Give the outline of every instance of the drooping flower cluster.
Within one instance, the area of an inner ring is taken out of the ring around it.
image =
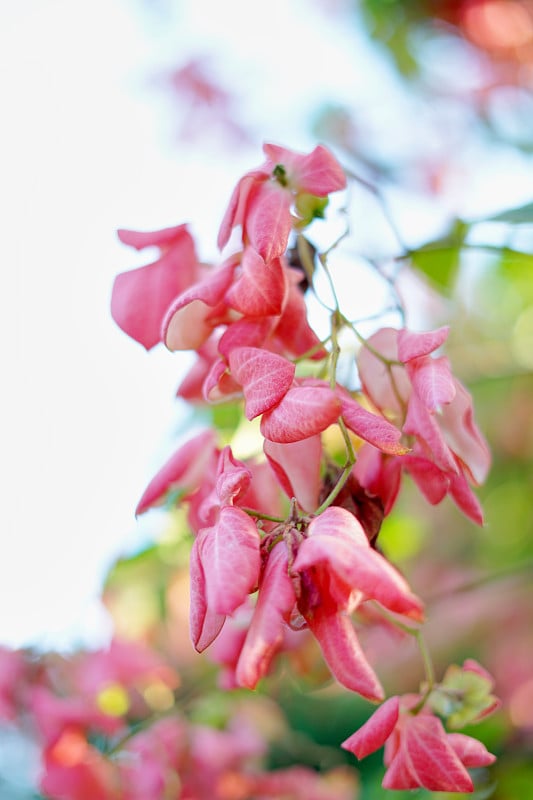
[[[493,687],[491,676],[476,662],[471,659],[465,662],[462,669],[452,667],[439,686],[429,695],[427,705],[419,695],[408,695],[388,698],[365,724],[342,744],[344,748],[354,753],[360,760],[385,745],[385,763],[387,770],[383,783],[385,789],[411,789],[422,787],[431,791],[470,792],[475,788],[466,768],[486,767],[494,762],[495,758],[477,739],[458,733],[447,733],[435,711],[444,712],[450,727],[455,727],[453,716],[443,710],[443,703],[454,703],[463,713],[462,725],[479,720],[496,709],[498,702],[490,693]]]
[[[112,314],[123,330],[149,349],[160,341],[170,350],[194,350],[198,360],[180,384],[177,395],[194,403],[242,402],[246,420],[259,419],[262,445],[256,458],[238,459],[229,445],[219,447],[215,431],[205,430],[183,444],[149,484],[138,505],[137,514],[164,502],[177,490],[192,529],[190,627],[194,646],[200,652],[217,640],[229,617],[248,620],[241,636],[231,638],[232,653],[225,656],[227,684],[253,688],[267,673],[277,652],[290,645],[291,632],[306,629],[316,638],[331,672],[340,684],[375,702],[384,699],[383,689],[361,646],[350,614],[371,602],[396,619],[415,625],[423,619],[423,605],[397,570],[373,546],[383,515],[391,512],[400,488],[401,472],[408,472],[431,504],[440,502],[448,493],[466,515],[481,524],[482,512],[470,486],[484,480],[490,459],[485,441],[474,423],[471,398],[452,374],[446,357],[433,355],[446,339],[447,329],[423,333],[383,328],[362,345],[357,364],[362,385],[359,395],[339,384],[336,373],[340,327],[355,328],[336,308],[332,313],[330,337],[321,342],[308,321],[304,292],[313,279],[312,250],[301,232],[316,218],[323,215],[330,193],[345,189],[346,177],[334,156],[321,145],[306,156],[274,145],[264,145],[266,162],[239,180],[217,235],[220,249],[235,248],[217,267],[199,263],[186,225],[151,233],[120,232],[121,241],[138,248],[156,244],[162,254],[154,263],[118,276],[113,289]],[[434,754],[444,771],[452,761],[469,766],[482,760],[459,739],[446,740],[443,727],[422,699],[404,707],[390,701],[378,714],[387,715],[387,737],[397,730],[393,755],[388,754],[389,771],[421,725],[440,743]],[[328,450],[323,433],[335,427],[346,452],[341,466]],[[319,377],[311,377],[297,368],[304,361],[323,364]],[[404,781],[404,789],[428,784],[416,768]],[[308,246],[299,260],[289,258],[292,237]],[[469,782],[456,778],[462,792]]]

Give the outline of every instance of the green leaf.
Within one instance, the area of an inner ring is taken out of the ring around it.
[[[451,294],[454,288],[460,264],[461,251],[470,228],[470,224],[456,218],[449,231],[444,237],[426,244],[417,250],[409,253],[412,265],[427,278],[440,291],[446,294]]]
[[[533,271],[533,253],[522,252],[503,247],[498,267],[500,273],[505,281],[509,281],[514,287],[520,296],[524,305],[533,304],[533,283],[532,279]]]
[[[411,254],[411,261],[413,266],[427,278],[438,290],[450,295],[453,289],[459,268],[461,247],[457,246],[442,246],[431,248],[418,250]]]
[[[224,402],[202,407],[196,411],[196,419],[202,423],[209,425],[220,432],[222,432],[227,436],[231,436],[244,418],[242,403],[238,402]]]
[[[502,222],[514,225],[529,224],[533,224],[533,201],[522,206],[513,208],[487,218],[482,221],[490,222]]]

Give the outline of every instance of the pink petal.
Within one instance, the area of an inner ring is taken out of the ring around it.
[[[393,455],[403,455],[410,450],[400,443],[401,431],[384,418],[365,409],[354,400],[342,394],[342,416],[348,428],[361,438],[386,453]]]
[[[393,413],[397,421],[402,421],[404,412],[404,407],[411,393],[411,385],[403,366],[395,365],[389,366],[371,351],[376,351],[389,361],[398,361],[397,347],[398,331],[391,328],[384,328],[379,330],[368,339],[369,348],[363,345],[357,359],[359,374],[365,393],[379,410],[387,414]]]
[[[368,540],[361,525],[354,515],[344,508],[337,506],[330,506],[323,512],[312,520],[308,529],[308,537],[315,537],[321,535],[331,536],[340,541],[345,541],[351,548],[360,547],[369,548]],[[330,542],[329,547],[333,546]]]
[[[332,674],[340,684],[372,701],[382,701],[384,694],[380,682],[368,662],[362,650],[353,626],[348,616],[333,610],[325,603],[314,608],[312,613],[305,615],[310,629],[320,645],[325,660]]]
[[[299,190],[320,197],[326,196],[332,192],[344,189],[346,185],[346,176],[340,164],[330,151],[322,145],[318,145],[311,153],[303,157],[295,167],[295,181]]]
[[[198,652],[203,652],[216,638],[221,630],[226,618],[223,614],[215,613],[209,609],[206,600],[206,594],[205,577],[199,554],[199,548],[205,535],[201,534],[194,541],[190,557],[190,632],[193,645]]]
[[[215,435],[213,431],[207,429],[181,446],[152,479],[142,496],[136,508],[136,515],[144,513],[150,508],[163,502],[167,494],[179,488],[189,490],[197,488],[203,477],[215,445]]]
[[[257,604],[252,619],[237,665],[236,674],[238,684],[251,689],[255,688],[256,684],[267,672],[274,654],[283,641],[284,618],[287,618],[296,601],[293,585],[288,573],[287,549],[284,542],[279,542],[271,551],[261,580]]]
[[[229,360],[229,355],[233,349],[243,346],[256,347],[262,346],[273,330],[276,324],[276,317],[265,317],[267,318],[241,319],[229,324],[219,340],[218,347],[220,354]]]
[[[342,743],[341,747],[352,752],[360,760],[382,747],[391,734],[398,720],[399,712],[399,699],[396,695],[388,699],[377,709],[363,726]]]
[[[297,386],[290,389],[277,406],[263,415],[260,428],[263,436],[273,442],[284,443],[296,442],[322,432],[339,418],[341,407],[340,401],[334,392],[325,387],[305,386]]]
[[[260,564],[260,539],[256,526],[250,517],[238,508],[227,506],[221,509],[220,516],[217,524],[207,530],[207,534],[203,538],[200,556],[206,582],[206,594],[208,607],[218,614],[232,614],[238,606],[242,604],[250,592],[254,590],[258,583]]]
[[[251,245],[266,262],[283,255],[287,247],[288,240],[292,227],[290,211],[291,201],[291,194],[280,186],[273,182],[258,184],[251,196],[247,210],[247,216],[244,224]]]
[[[264,461],[247,460],[247,466],[253,474],[249,489],[237,500],[240,507],[252,509],[261,513],[282,518],[285,514],[283,499],[280,493],[278,484],[268,463]],[[262,527],[267,531],[275,524],[265,520]]]
[[[186,349],[197,349],[205,340],[213,328],[207,321],[210,309],[221,303],[227,290],[232,282],[237,263],[234,259],[229,259],[220,269],[211,271],[205,279],[184,292],[170,305],[162,323],[161,334],[166,346],[171,350]]]
[[[449,326],[444,326],[434,331],[418,333],[403,329],[398,332],[398,356],[399,360],[405,363],[413,359],[428,355],[433,352],[444,343],[448,336],[449,332]]]
[[[239,347],[230,352],[229,361],[232,374],[236,381],[242,385],[245,398],[245,416],[250,420],[271,408],[280,402],[293,382],[296,366],[283,357],[259,348],[247,347]]]
[[[210,313],[210,308],[200,300],[192,300],[191,302],[171,314],[166,313],[162,325],[162,338],[167,348],[172,351],[187,350],[198,350],[207,340],[213,331],[213,326],[208,320]]]
[[[111,315],[122,330],[149,350],[161,341],[161,324],[168,308],[177,296],[186,289],[195,280],[198,268],[193,239],[184,226],[179,226],[179,236],[173,241],[171,249],[167,250],[156,262],[117,275],[113,285],[111,301]],[[127,235],[122,239],[128,243],[136,241],[139,236],[152,235],[127,232],[132,234],[131,239]]]
[[[217,359],[212,365],[204,379],[202,386],[202,396],[205,401],[211,403],[216,403],[242,397],[242,388],[233,378],[230,374],[228,366],[225,360],[221,359]]]
[[[445,440],[435,418],[424,405],[417,394],[413,393],[410,398],[407,415],[403,430],[405,434],[414,435],[425,447],[428,453],[428,457],[443,471],[453,473],[458,473],[457,465],[452,453]]]
[[[375,550],[371,549],[364,531],[354,516],[344,508],[332,506],[311,522],[308,531],[308,536],[301,545],[293,565],[293,570],[300,572],[324,562],[333,573],[332,582],[335,576],[355,590],[359,590],[369,599],[375,599],[390,610],[419,619],[422,615],[422,605],[420,600],[411,592],[407,583],[389,562]]]
[[[390,762],[382,783],[382,787],[386,789],[404,790],[407,789],[416,789],[421,786],[420,782],[408,758],[405,757],[400,751]]]
[[[241,273],[237,278],[226,294],[226,301],[233,308],[248,317],[259,317],[280,315],[288,289],[287,278],[280,259],[276,258],[266,263],[253,248],[249,247],[244,250],[241,266]]]
[[[406,720],[402,741],[402,746],[394,760],[401,758],[411,765],[419,785],[431,791],[472,792],[473,788],[471,779],[463,765],[453,749],[448,742],[448,737],[439,719],[431,715],[419,714]]]
[[[261,170],[255,170],[248,173],[240,179],[233,192],[218,233],[217,244],[221,250],[229,241],[233,227],[237,225],[242,225],[249,196],[251,191],[257,184],[262,182],[268,178],[268,172]]]
[[[297,442],[283,444],[275,443],[265,439],[263,448],[268,461],[282,488],[289,498],[295,497],[302,508],[308,511],[313,511],[319,505],[320,481],[320,471],[322,455],[322,445],[320,435],[313,436]]]
[[[402,466],[407,455],[400,458],[391,458],[384,456],[383,452],[366,443],[357,453],[357,461],[352,470],[352,474],[363,488],[380,499],[384,507],[384,514],[388,515],[392,509],[397,498],[401,486]]]
[[[247,491],[251,481],[251,471],[240,461],[234,457],[229,446],[226,446],[222,451],[219,458],[218,475],[216,485],[216,491],[221,505],[230,505]]]
[[[285,351],[288,355],[296,357],[315,349],[314,354],[309,358],[320,359],[327,355],[327,351],[320,344],[320,340],[310,326],[307,319],[307,307],[301,291],[295,286],[291,285],[283,312],[277,324],[274,334],[276,338],[280,340]]]
[[[450,404],[456,395],[455,383],[451,373],[449,361],[446,357],[436,358],[425,357],[409,363],[407,369],[414,391],[416,391],[425,407],[432,412],[439,411],[445,405]]]
[[[456,504],[463,513],[474,522],[479,525],[483,525],[484,519],[481,505],[471,489],[464,475],[460,474],[449,476],[449,493]]]
[[[475,424],[472,400],[471,396],[460,382],[455,380],[456,393],[453,401],[442,409],[440,424],[448,444],[453,451],[466,466],[476,484],[484,483],[491,463],[491,454],[485,439]]]
[[[144,249],[147,247],[156,246],[160,248],[165,249],[175,244],[183,238],[184,232],[189,236],[186,225],[180,225],[166,228],[154,231],[145,231],[141,232],[128,229],[121,229],[117,230],[118,237],[121,242],[138,250]]]
[[[495,762],[496,757],[488,751],[484,745],[473,737],[458,733],[451,733],[447,735],[448,743],[459,758],[465,767],[474,768],[488,766]]]
[[[430,504],[435,505],[441,502],[448,492],[450,478],[449,473],[445,473],[428,459],[415,456],[407,455],[402,460],[402,464],[426,499]]]
[[[262,149],[273,165],[281,164],[286,170],[291,188],[322,197],[346,187],[346,178],[343,170],[338,161],[329,150],[322,145],[318,145],[310,154],[303,154],[272,144],[265,144]]]

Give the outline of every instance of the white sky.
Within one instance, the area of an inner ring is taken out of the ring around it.
[[[260,140],[272,140],[300,150],[315,145],[306,136],[308,112],[322,100],[351,99],[354,92],[360,105],[376,103],[379,83],[387,73],[352,33],[334,34],[305,1],[270,0],[268,4],[233,0],[183,0],[175,5],[173,20],[142,15],[140,0],[19,0],[0,7],[0,218],[3,228],[0,309],[2,360],[0,431],[1,474],[0,643],[53,645],[92,641],[105,634],[107,624],[96,600],[107,565],[122,551],[130,551],[157,529],[160,519],[135,522],[132,511],[147,482],[171,448],[181,412],[173,398],[179,378],[178,359],[160,348],[149,354],[116,329],[108,311],[113,275],[149,260],[117,243],[116,227],[147,229],[191,221],[203,259],[213,257],[217,225],[234,182],[243,171],[261,162]],[[237,80],[247,99],[247,118],[257,136],[257,148],[232,151],[210,145],[193,150],[171,146],[171,126],[163,97],[149,90],[150,78],[161,69],[202,51],[225,54],[225,80]]]

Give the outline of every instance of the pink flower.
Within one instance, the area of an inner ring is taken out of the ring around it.
[[[179,796],[180,778],[178,774],[186,768],[188,741],[188,733],[186,725],[178,718],[159,720],[133,737],[121,754],[117,762],[122,791],[121,800],[164,800],[166,798]]]
[[[87,653],[74,670],[74,679],[81,696],[87,698],[97,696],[99,692],[111,685],[117,685],[125,689],[134,689],[156,679],[164,682],[171,687],[176,685],[177,677],[174,671],[158,653],[143,642],[114,638],[107,648]]]
[[[228,446],[220,454],[217,478],[212,492],[205,498],[198,514],[208,522],[208,527],[203,527],[195,540],[191,555],[191,599],[190,612],[191,634],[194,646],[200,651],[209,645],[220,631],[226,615],[233,613],[256,587],[259,578],[260,562],[260,537],[252,517],[233,504],[248,490],[252,474],[244,464],[233,458]]]
[[[418,696],[409,695],[402,698],[390,697],[358,731],[342,743],[342,747],[352,752],[361,760],[385,744],[385,763],[387,770],[382,785],[388,789],[411,789],[422,787],[431,791],[456,792],[472,792],[474,787],[466,768],[487,766],[493,763],[495,759],[480,742],[466,735],[446,733],[439,718],[425,710],[415,715],[411,711],[419,701]]]
[[[363,600],[374,599],[390,610],[416,619],[422,619],[422,605],[401,576],[379,553],[371,548],[364,531],[355,516],[343,508],[332,506],[311,521],[306,537],[299,546],[291,571],[294,576],[298,575],[298,608],[321,647],[325,659],[332,673],[341,684],[373,701],[382,699],[383,691],[359,644],[355,630],[348,616]]]
[[[47,746],[53,746],[61,737],[65,731],[76,731],[84,736],[88,730],[96,731],[110,735],[115,733],[124,727],[124,722],[122,718],[104,713],[98,706],[95,694],[85,695],[80,694],[62,697],[57,696],[49,689],[45,687],[34,687],[29,698],[31,710],[40,736]]]
[[[180,446],[149,483],[137,505],[136,514],[141,514],[153,507],[162,504],[170,492],[180,490],[186,495],[192,491],[196,490],[202,481],[209,463],[215,450],[215,433],[211,430],[204,430]]]
[[[319,144],[310,154],[305,155],[275,145],[265,144],[263,148],[268,160],[260,167],[247,173],[239,182],[234,191],[219,231],[218,244],[221,250],[228,242],[233,228],[239,224],[242,228],[242,239],[245,244],[249,243],[266,262],[282,255],[285,251],[292,226],[291,205],[300,194],[309,194],[319,197],[326,197],[329,193],[345,188],[346,179],[341,166],[329,150]]]
[[[111,304],[111,312],[115,321],[122,330],[149,350],[161,341],[161,327],[162,321],[172,301],[197,279],[199,267],[192,238],[185,224],[153,232],[138,232],[127,230],[118,230],[118,236],[123,243],[138,249],[154,246],[160,248],[160,256],[154,263],[126,272],[120,273],[115,279],[112,291]]]
[[[53,746],[46,748],[43,754],[43,771],[39,781],[40,790],[48,797],[58,800],[117,800],[123,799],[115,766],[101,755],[97,749],[88,744],[83,734],[76,730],[66,729]]]
[[[258,682],[267,672],[273,656],[283,643],[284,624],[288,619],[296,601],[295,591],[289,575],[287,548],[283,542],[279,542],[270,553],[260,581],[258,600],[253,615],[236,667],[236,681],[238,685],[254,689]]]
[[[477,485],[485,479],[490,463],[490,451],[473,418],[472,399],[460,382],[452,376],[448,360],[444,357],[434,358],[431,354],[447,339],[448,327],[425,333],[415,333],[384,328],[369,338],[367,347],[363,347],[358,359],[358,366],[365,393],[383,414],[391,416],[406,436],[414,440],[411,452],[392,467],[387,466],[388,460],[379,455],[354,469],[360,484],[370,490],[372,486],[382,485],[380,495],[389,511],[398,491],[401,467],[406,469],[430,503],[436,504],[449,494],[462,511],[477,523],[482,524],[482,510],[469,484]],[[389,474],[385,477],[379,474],[383,469]]]

